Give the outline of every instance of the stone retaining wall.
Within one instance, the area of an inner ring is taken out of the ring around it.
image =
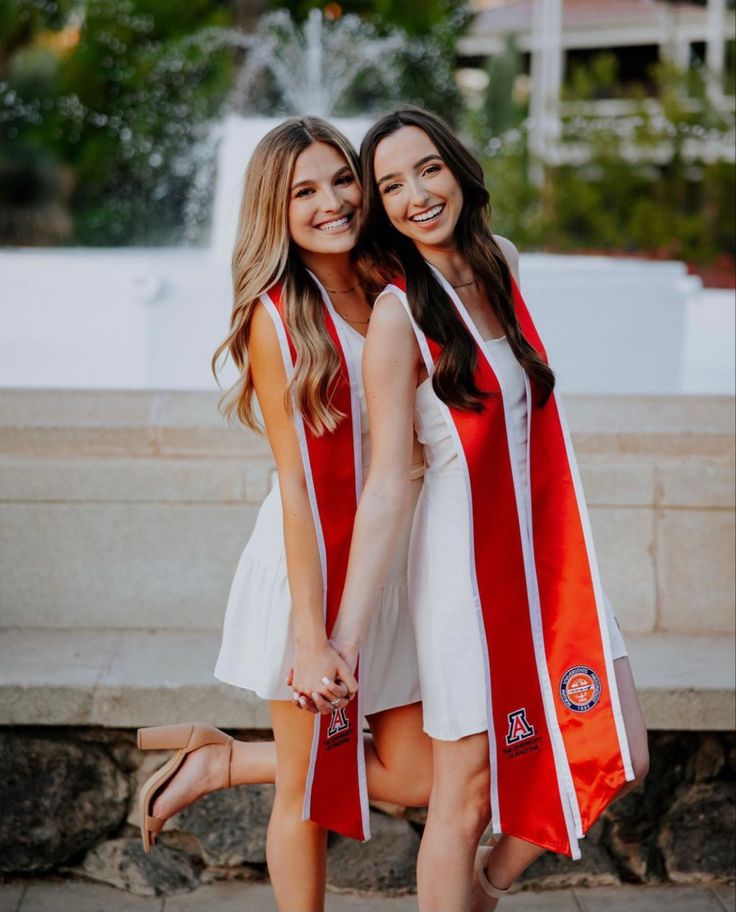
[[[140,894],[176,893],[216,879],[265,879],[265,833],[273,795],[273,786],[241,786],[207,796],[172,820],[150,858],[143,854],[138,833],[136,799],[139,784],[163,762],[165,754],[140,754],[132,730],[7,728],[0,730],[0,874],[35,874],[70,871]],[[651,771],[644,787],[611,807],[583,842],[583,859],[576,863],[552,854],[540,858],[521,880],[524,888],[663,882],[689,883],[734,878],[733,832],[735,823],[736,737],[731,733],[650,733]],[[415,888],[415,865],[425,811],[383,805],[372,811],[373,838],[365,846],[333,835],[328,852],[329,881],[336,887],[392,893]],[[240,732],[235,735],[247,740],[264,737],[264,733]]]
[[[112,392],[0,390],[0,521],[3,533],[0,560],[2,627],[219,629],[236,562],[271,482],[272,461],[265,442],[252,433],[225,427],[216,412],[216,396],[203,393]],[[625,632],[720,633],[734,631],[734,401],[732,397],[570,396],[566,401],[600,561],[603,582]]]

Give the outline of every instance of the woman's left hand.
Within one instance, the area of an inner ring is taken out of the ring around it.
[[[322,681],[323,686],[320,692],[315,692],[311,694],[304,694],[299,691],[293,691],[293,699],[297,707],[313,713],[330,714],[333,710],[345,707],[352,698],[347,685],[339,680],[331,680],[325,677]],[[291,668],[286,680],[287,686],[293,686],[294,672]]]
[[[294,695],[295,705],[313,713],[329,714],[336,709],[345,707],[356,695],[354,692],[351,696],[348,686],[339,679],[333,680],[323,677],[322,682],[323,686],[320,691],[310,694],[301,694],[295,690]],[[347,665],[350,671],[354,673],[358,660],[359,649],[357,645],[350,643],[345,643],[339,640],[331,639],[330,644]],[[293,685],[294,672],[292,667],[288,675],[286,683],[289,687]]]

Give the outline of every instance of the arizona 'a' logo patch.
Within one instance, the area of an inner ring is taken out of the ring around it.
[[[515,744],[535,735],[535,729],[529,722],[526,717],[526,708],[521,708],[508,714],[508,731],[505,740],[507,745]]]
[[[327,731],[327,737],[330,738],[348,729],[350,725],[350,722],[345,712],[345,708],[341,707],[333,710],[331,714],[330,722]]]
[[[577,713],[583,713],[589,711],[599,702],[602,690],[600,678],[596,672],[588,666],[580,665],[569,669],[563,676],[560,682],[560,697],[565,706],[570,710]]]

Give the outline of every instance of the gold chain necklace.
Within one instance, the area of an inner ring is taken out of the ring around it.
[[[326,291],[331,294],[346,294],[351,292],[357,289],[361,285],[359,280],[355,285],[347,289],[343,290],[339,290],[328,288],[324,286]]]
[[[337,313],[341,318],[347,322],[352,323],[359,325],[366,325],[370,322],[370,317],[365,320],[357,320],[349,318],[344,315],[339,311],[335,308]]]
[[[357,289],[360,285],[360,280],[353,286],[344,290],[331,289],[324,286],[326,291],[331,294],[346,294]],[[335,308],[339,316],[347,322],[356,324],[357,325],[365,325],[369,323],[370,317],[366,320],[357,320],[349,318]]]

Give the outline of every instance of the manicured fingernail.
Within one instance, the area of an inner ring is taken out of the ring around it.
[[[298,701],[299,699],[299,695],[295,692],[292,693],[292,698],[294,701]]]
[[[317,693],[313,692],[311,695],[313,701],[316,703],[319,698],[319,696]]]
[[[300,705],[305,706],[307,701],[306,702],[306,698],[300,695],[299,700]]]
[[[322,678],[321,681],[323,684],[328,685],[332,683],[330,680],[330,679],[325,676],[325,677]]]

